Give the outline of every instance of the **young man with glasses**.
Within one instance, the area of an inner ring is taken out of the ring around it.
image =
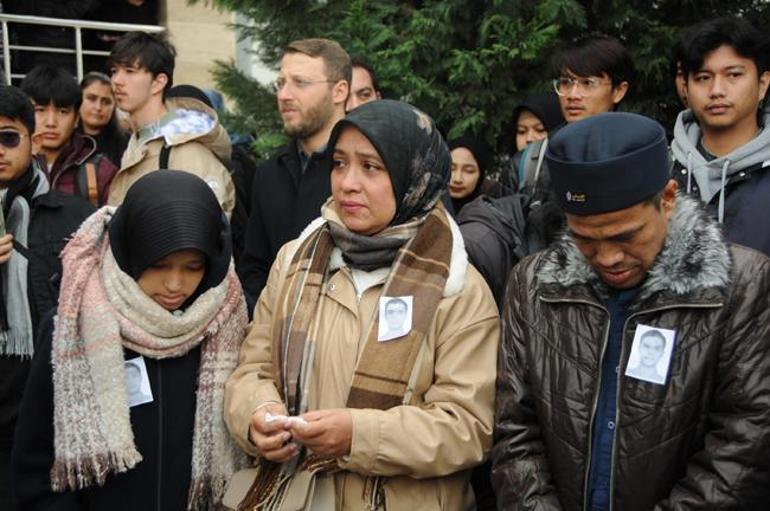
[[[216,111],[197,99],[184,97],[165,100],[166,93],[172,86],[175,61],[175,49],[166,41],[153,35],[141,32],[129,32],[115,43],[109,57],[112,85],[118,107],[127,112],[134,130],[122,158],[120,169],[110,187],[109,205],[121,204],[129,187],[141,177],[154,170],[165,168],[187,171],[200,177],[211,187],[229,217],[235,207],[235,189],[227,167],[231,157],[231,144],[226,130],[220,125]]]
[[[30,99],[17,88],[3,85],[0,89],[0,200],[1,207],[0,224],[0,509],[14,511],[8,477],[13,436],[20,402],[34,349],[33,341],[40,321],[56,304],[61,267],[59,254],[66,240],[95,208],[84,198],[50,189],[44,158],[34,156],[44,142],[44,134],[35,132],[35,114]]]
[[[635,69],[630,55],[624,46],[615,38],[606,36],[593,36],[579,40],[556,54],[551,63],[552,71],[558,77],[553,80],[554,89],[558,95],[563,117],[568,124],[599,114],[615,110],[632,88],[635,80]],[[553,240],[557,232],[561,230],[564,218],[555,203],[551,190],[549,173],[544,158],[549,138],[531,144],[514,156],[511,174],[512,187],[529,197],[527,227],[530,253],[543,249]]]
[[[324,153],[332,127],[344,116],[351,78],[351,61],[344,49],[334,41],[326,39],[305,39],[292,42],[284,50],[278,77],[274,84],[278,107],[285,131],[292,139],[288,145],[278,150],[272,158],[257,168],[252,195],[252,208],[246,235],[245,249],[241,259],[240,275],[251,311],[266,281],[269,270],[278,251],[282,245],[298,236],[306,225],[319,216],[321,207],[330,194],[331,159]]]

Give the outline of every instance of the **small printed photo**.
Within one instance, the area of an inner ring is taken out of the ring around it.
[[[396,339],[406,335],[412,330],[413,296],[402,296],[400,297],[380,297],[379,302],[379,317],[378,340],[381,342]]]
[[[124,367],[128,406],[131,407],[147,403],[152,402],[153,398],[144,358],[140,356],[135,358],[124,361]]]
[[[639,324],[636,329],[625,375],[642,381],[664,385],[667,378],[672,356],[676,333],[674,330],[658,328]]]

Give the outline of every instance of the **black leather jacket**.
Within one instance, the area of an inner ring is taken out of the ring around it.
[[[718,228],[691,199],[679,197],[663,249],[641,287],[625,325],[621,359],[618,371],[617,417],[612,465],[611,506],[616,511],[682,510],[687,509],[740,510],[766,509],[770,498],[770,309],[770,259],[757,252],[723,242]],[[523,510],[586,510],[586,489],[591,449],[591,430],[599,387],[602,353],[606,344],[610,319],[601,297],[606,290],[568,236],[550,249],[528,258],[515,268],[509,283],[498,375],[495,444],[492,452],[493,479],[500,509]],[[663,387],[624,376],[635,331],[638,323],[677,331],[667,382]]]

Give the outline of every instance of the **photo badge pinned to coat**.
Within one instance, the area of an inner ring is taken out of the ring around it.
[[[143,357],[141,356],[124,361],[124,369],[126,382],[127,398],[127,403],[129,408],[154,401],[145,362]]]
[[[406,336],[412,330],[413,302],[413,296],[387,297],[382,296],[379,300],[379,321],[378,336],[377,340],[380,342],[389,341]]]
[[[639,324],[636,329],[625,375],[643,381],[660,385],[665,385],[671,362],[676,334],[675,330],[665,329]]]

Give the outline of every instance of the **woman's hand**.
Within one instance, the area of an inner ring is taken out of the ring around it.
[[[325,457],[340,457],[349,454],[351,446],[352,434],[352,418],[348,409],[326,409],[307,412],[301,416],[307,423],[293,422],[290,426],[290,430],[295,440],[304,445],[315,455]]]
[[[13,237],[10,233],[0,237],[0,264],[6,263],[10,259],[13,248]]]
[[[290,441],[289,422],[285,419],[279,419],[268,422],[265,417],[267,413],[286,416],[287,412],[285,406],[279,403],[270,403],[257,409],[252,415],[249,430],[249,439],[257,448],[261,457],[271,461],[282,463],[287,461],[294,457],[298,451],[297,445]]]

